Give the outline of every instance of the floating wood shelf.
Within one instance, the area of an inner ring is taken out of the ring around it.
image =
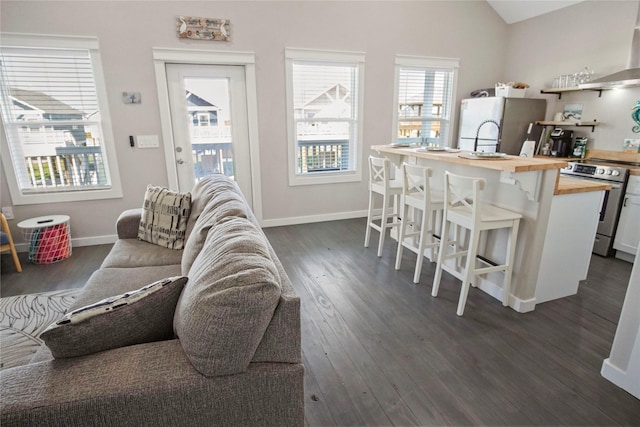
[[[568,121],[536,121],[537,125],[545,126],[572,127],[591,127],[593,133],[595,127],[600,123],[595,120],[591,121],[580,121],[576,122]]]
[[[582,89],[578,87],[570,87],[566,88],[553,88],[541,89],[540,93],[547,94],[554,94],[558,95],[558,99],[561,99],[563,93],[569,92],[588,91],[595,91],[599,92],[599,97],[603,96],[602,95],[602,91],[607,89]]]

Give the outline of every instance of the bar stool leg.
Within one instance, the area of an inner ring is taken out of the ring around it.
[[[372,221],[373,216],[373,212],[374,196],[373,191],[369,190],[369,202],[367,220],[367,225],[366,229],[364,247],[368,248],[370,243],[371,227],[370,225]]]
[[[402,257],[403,253],[403,246],[402,242],[404,241],[406,233],[406,229],[408,221],[408,210],[409,212],[408,205],[403,204],[403,208],[401,220],[398,234],[398,244],[396,256],[395,270],[399,270],[401,266]]]
[[[378,249],[377,254],[378,258],[382,256],[384,242],[386,234],[386,226],[388,219],[388,199],[386,195],[383,195],[383,203],[381,219],[380,232]]]
[[[421,221],[419,238],[418,251],[413,281],[415,284],[419,283],[419,280],[424,259],[424,253],[426,244],[429,239],[428,233],[430,233],[429,226],[429,217],[428,212],[422,212],[422,217]]]
[[[470,287],[475,276],[475,260],[478,247],[479,237],[480,232],[476,227],[471,233],[467,252],[464,277],[462,281],[462,286],[457,311],[457,315],[462,317],[464,310],[469,290]]]
[[[517,241],[517,237],[519,226],[519,220],[514,220],[511,229],[508,239],[507,248],[507,256],[506,263],[507,265],[504,274],[503,306],[509,306],[510,292],[510,285],[512,277],[513,265],[514,260],[515,256],[515,242]]]
[[[431,296],[436,297],[437,296],[441,279],[442,273],[442,266],[449,242],[448,239],[450,224],[444,217],[443,219],[443,225],[442,229],[440,245],[438,253],[437,261],[436,270],[432,287]]]

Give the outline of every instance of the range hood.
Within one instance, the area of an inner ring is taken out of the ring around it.
[[[579,89],[607,89],[640,87],[640,3],[639,1],[638,15],[636,21],[628,62],[628,68],[624,70],[578,85]]]
[[[627,88],[636,87],[640,86],[640,68],[631,68],[596,79],[587,83],[579,84],[579,89],[604,89]]]

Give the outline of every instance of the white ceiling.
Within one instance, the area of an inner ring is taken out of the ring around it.
[[[548,13],[556,10],[582,2],[583,0],[486,0],[503,19],[508,24],[510,24]]]

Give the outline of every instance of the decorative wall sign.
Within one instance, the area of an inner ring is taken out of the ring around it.
[[[140,104],[141,102],[141,93],[139,92],[122,92],[122,99],[125,104]]]
[[[219,19],[196,17],[177,16],[177,33],[179,38],[186,38],[203,40],[228,41],[230,37],[230,21],[226,19]]]
[[[633,120],[638,124],[632,127],[632,131],[635,133],[640,133],[640,100],[638,100],[635,105],[632,109],[633,110],[631,115],[633,119]]]

